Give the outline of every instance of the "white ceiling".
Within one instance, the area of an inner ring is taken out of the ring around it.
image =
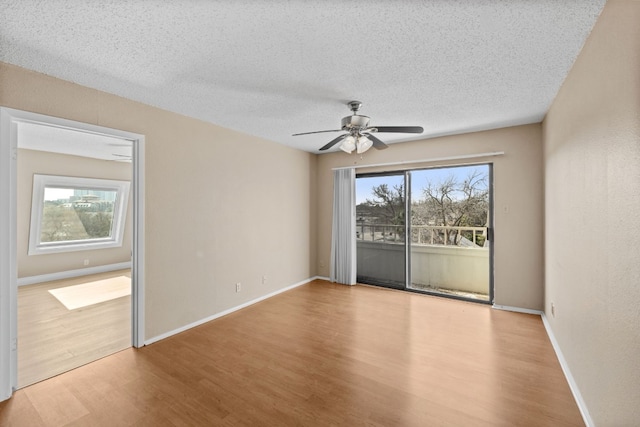
[[[194,0],[159,1],[77,0],[58,1],[0,0],[0,60],[314,153],[334,136],[330,134],[291,137],[292,133],[340,128],[340,119],[350,113],[345,103],[351,100],[363,101],[360,113],[371,117],[372,126],[424,126],[424,135],[379,134],[384,142],[395,142],[541,121],[602,9],[606,0],[398,0],[337,1],[281,0],[267,1],[233,0],[204,1]]]

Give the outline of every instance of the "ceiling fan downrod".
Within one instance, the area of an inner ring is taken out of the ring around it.
[[[350,108],[354,115],[356,114],[359,109],[362,105],[363,104],[359,101],[350,101],[348,104]]]

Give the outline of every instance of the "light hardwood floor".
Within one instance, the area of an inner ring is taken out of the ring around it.
[[[85,307],[69,310],[47,291],[54,289],[120,276],[130,277],[130,269],[18,287],[18,386],[23,387],[70,370],[122,350],[131,346],[131,309],[130,296],[119,298]]]
[[[125,426],[129,425],[172,426],[228,425],[259,426],[579,426],[584,425],[539,316],[500,311],[478,304],[364,286],[351,287],[315,281],[141,349],[129,349],[16,392],[12,399],[0,404],[0,424],[7,426]]]

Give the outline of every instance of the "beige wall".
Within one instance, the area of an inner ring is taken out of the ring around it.
[[[145,336],[149,339],[309,278],[315,274],[315,229],[312,225],[315,218],[315,155],[230,130],[9,65],[0,63],[0,105],[142,134],[146,137],[145,245],[146,249]],[[242,282],[242,292],[235,293],[235,282]],[[262,284],[262,275],[267,275],[267,284]]]
[[[546,264],[545,311],[552,329],[595,425],[600,426],[637,426],[640,419],[640,68],[640,1],[609,0],[544,121]],[[555,305],[555,318],[549,307]]]
[[[94,250],[34,255],[28,256],[29,233],[31,214],[32,191],[34,174],[60,175],[79,177],[108,179],[130,181],[132,173],[132,166],[128,163],[115,162],[37,151],[20,149],[18,154],[17,181],[18,188],[17,195],[17,246],[18,278],[54,273],[85,268],[84,263],[85,259],[89,260],[90,267],[126,262],[130,261],[131,257],[132,228],[131,221],[132,203],[127,203],[127,214],[122,247]]]
[[[362,155],[348,155],[342,152],[322,155],[318,160],[318,271],[321,276],[329,276],[332,209],[332,167],[358,166],[357,172],[372,170],[365,166],[382,163],[403,162],[504,151],[505,155],[472,160],[477,163],[494,163],[495,254],[494,284],[496,304],[538,310],[543,309],[543,220],[542,141],[541,126],[536,124],[482,132],[465,134],[392,145],[385,151],[370,150]],[[465,163],[461,160],[421,164],[425,166],[434,166]],[[420,165],[415,163],[400,166],[380,168],[375,170],[396,170]]]

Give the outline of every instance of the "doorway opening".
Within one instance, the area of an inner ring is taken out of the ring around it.
[[[3,167],[0,176],[0,192],[7,203],[0,211],[0,292],[1,296],[0,332],[0,400],[6,399],[17,389],[129,347],[144,345],[144,307],[143,303],[144,271],[143,219],[144,211],[144,135],[6,108],[0,108],[0,151]],[[48,348],[54,348],[53,357],[42,357]],[[84,341],[85,350],[79,350],[80,341]],[[114,324],[112,315],[117,312],[118,319]],[[110,176],[116,169],[120,175]]]
[[[490,164],[432,168],[388,173],[360,174],[356,176],[356,212],[357,282],[486,303],[493,301],[491,230],[492,169]]]
[[[131,346],[131,290],[132,214],[130,196],[132,144],[130,140],[41,124],[20,122],[18,126],[17,143],[17,246],[18,304],[17,388],[21,388],[70,370],[127,348]]]

